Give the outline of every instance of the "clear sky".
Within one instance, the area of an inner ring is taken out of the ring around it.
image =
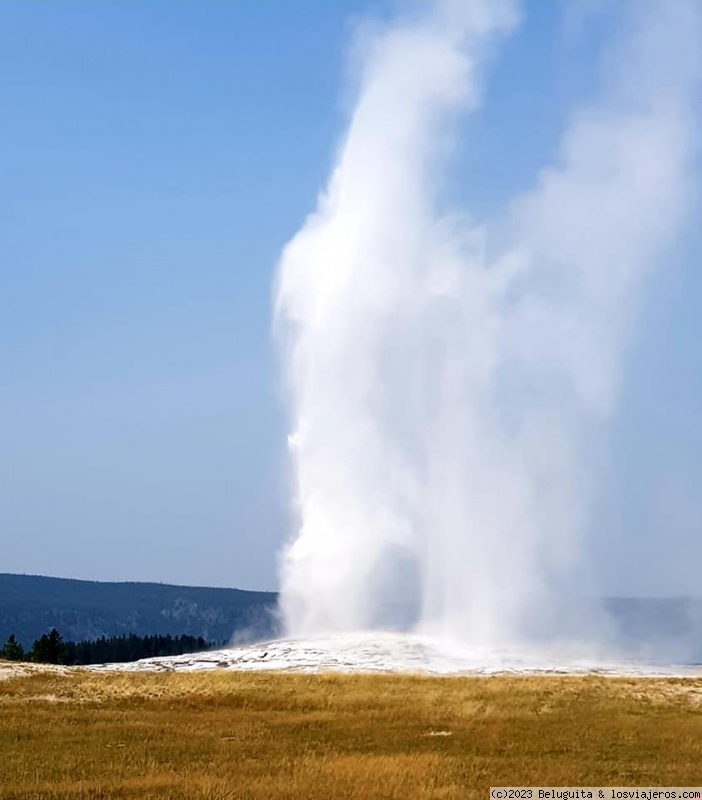
[[[0,12],[0,571],[112,580],[145,580],[275,589],[277,553],[289,532],[284,413],[270,328],[271,281],[279,251],[314,205],[343,127],[348,99],[345,54],[355,19],[389,13],[388,3],[187,0],[179,3],[5,0]],[[693,219],[678,252],[651,284],[630,356],[593,524],[597,555],[611,593],[700,593],[699,566],[702,561],[702,279],[702,237]],[[596,0],[580,5],[530,0],[519,31],[506,42],[486,79],[485,104],[465,128],[446,197],[466,205],[478,219],[534,180],[539,168],[553,156],[564,121],[601,76],[596,56],[618,21]]]

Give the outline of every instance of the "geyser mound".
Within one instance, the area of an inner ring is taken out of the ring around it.
[[[196,671],[216,669],[239,671],[275,671],[316,673],[331,672],[354,673],[394,673],[438,675],[553,674],[591,674],[645,676],[702,676],[702,667],[599,658],[585,655],[584,649],[559,650],[552,648],[525,647],[515,650],[471,648],[442,639],[410,634],[375,631],[298,639],[284,639],[196,654],[151,658],[127,664],[94,665],[88,669],[114,671]]]

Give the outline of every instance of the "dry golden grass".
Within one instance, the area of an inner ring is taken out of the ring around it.
[[[425,678],[421,677],[215,673],[97,674],[77,671],[34,674],[0,681],[0,798],[138,798],[282,800],[286,798],[378,798],[416,800],[486,797],[489,785],[697,785],[702,777],[702,680],[640,680],[582,677]]]

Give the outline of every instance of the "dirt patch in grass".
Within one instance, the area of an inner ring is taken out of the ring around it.
[[[4,661],[0,660],[0,681],[8,679],[42,673],[65,674],[69,671],[67,667],[20,662]]]

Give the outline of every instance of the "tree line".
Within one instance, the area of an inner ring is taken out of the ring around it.
[[[26,651],[12,633],[0,650],[0,658],[5,660],[68,665],[81,665],[111,662],[128,662],[150,657],[179,655],[211,649],[226,644],[207,642],[203,637],[161,635],[138,636],[134,634],[100,638],[75,642],[65,641],[55,628],[33,642],[32,646]]]

